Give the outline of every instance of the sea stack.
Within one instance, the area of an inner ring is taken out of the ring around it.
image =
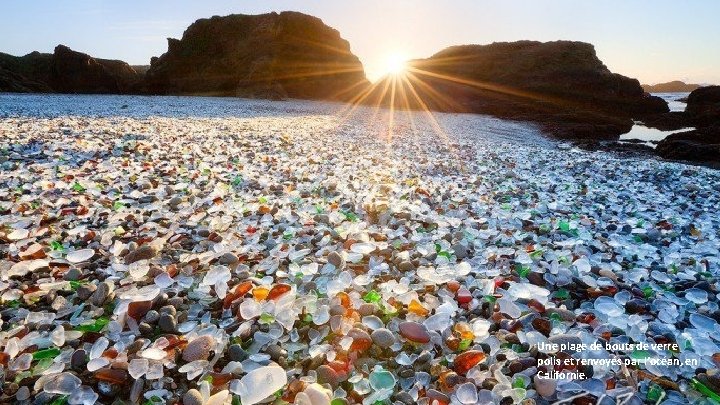
[[[59,45],[54,50],[49,80],[51,87],[57,92],[66,93],[122,94],[131,92],[131,87],[141,79],[138,73],[124,61],[94,58],[84,53],[74,51],[65,45]]]
[[[477,45],[451,46],[426,59],[410,61],[405,79],[399,80],[388,77],[385,81],[393,80],[406,89],[392,99],[395,108],[427,108],[440,111],[484,113],[506,118],[539,122],[550,132],[559,137],[595,139],[615,139],[622,133],[629,131],[633,118],[670,111],[665,101],[645,93],[637,80],[611,72],[597,56],[592,44],[570,41],[541,42],[531,41],[519,41]],[[390,92],[383,92],[384,83],[379,83],[367,99],[371,103],[390,104]]]
[[[123,61],[96,58],[84,53],[75,51],[64,45],[57,45],[52,54],[33,52],[21,57],[4,54],[0,54],[0,91],[15,92],[56,93],[109,94],[126,94],[132,92],[142,77],[133,68]]]
[[[181,39],[168,39],[168,52],[153,60],[146,76],[145,89],[150,94],[186,94],[267,98],[286,98],[342,100],[351,98],[354,93],[368,86],[361,63],[357,57],[351,53],[349,43],[341,37],[338,31],[326,25],[318,18],[296,12],[283,12],[258,15],[232,15],[198,20],[187,28]]]

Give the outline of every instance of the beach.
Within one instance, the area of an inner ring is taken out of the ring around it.
[[[720,171],[652,158],[632,158],[601,151],[589,152],[542,135],[538,126],[481,115],[399,111],[329,102],[252,100],[232,98],[117,96],[13,95],[0,96],[0,342],[8,399],[63,398],[71,404],[113,401],[223,404],[236,398],[249,405],[276,395],[279,402],[321,404],[396,402],[473,404],[514,403],[529,399],[542,405],[584,394],[618,398],[630,392],[644,400],[662,395],[667,404],[692,402],[712,391],[716,378],[703,372],[716,367],[715,354],[719,352],[717,271],[720,260]],[[538,379],[539,343],[625,345],[629,342],[678,345],[680,350],[641,351],[567,350],[574,359],[676,358],[690,367],[651,362],[641,371],[607,363],[577,370],[587,379]]]

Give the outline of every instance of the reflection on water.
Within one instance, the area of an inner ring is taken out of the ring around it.
[[[636,123],[631,130],[631,131],[620,136],[620,141],[635,139],[639,139],[649,145],[652,146],[666,137],[671,134],[674,133],[692,130],[695,128],[684,128],[679,130],[667,131],[663,131],[656,129],[647,127],[641,124]]]
[[[625,141],[633,139],[644,141],[645,144],[654,147],[656,143],[660,141],[669,135],[675,133],[695,129],[693,128],[685,128],[680,130],[664,131],[647,127],[639,123],[635,123],[630,132],[627,133],[620,136],[620,141]],[[686,92],[679,92],[675,93],[653,93],[653,95],[663,98],[668,104],[670,111],[676,112],[680,112],[684,111],[686,107],[686,103],[677,100],[682,98],[686,98],[690,93]]]

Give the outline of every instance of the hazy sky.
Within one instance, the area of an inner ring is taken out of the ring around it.
[[[546,41],[561,39],[586,41],[594,44],[601,59],[615,72],[638,78],[646,84],[677,79],[693,82],[720,83],[720,0],[606,0],[600,1],[556,0],[492,1],[470,0],[298,0],[294,1],[270,0],[126,0],[120,1],[98,0],[34,0],[30,1],[3,1],[0,7],[0,51],[20,55],[36,50],[51,53],[55,45],[62,43],[97,57],[121,59],[133,64],[149,64],[150,57],[162,54],[167,48],[166,37],[179,38],[188,25],[199,18],[236,13],[255,14],[270,11],[297,10],[322,18],[326,24],[338,29],[364,64],[368,77],[374,79],[383,73],[388,58],[396,53],[408,58],[427,57],[449,45],[527,39]]]

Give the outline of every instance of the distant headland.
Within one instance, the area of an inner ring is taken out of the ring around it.
[[[668,82],[655,84],[654,85],[644,84],[642,86],[645,91],[649,93],[659,93],[682,92],[691,92],[702,86],[701,84],[689,84],[682,81],[677,80]]]

